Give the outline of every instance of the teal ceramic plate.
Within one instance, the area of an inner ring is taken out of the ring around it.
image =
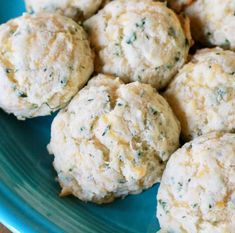
[[[156,199],[157,185],[139,195],[135,195],[129,196],[123,200],[118,200],[111,204],[99,206],[94,204],[89,204],[83,203],[76,199],[71,197],[62,199],[58,197],[60,189],[55,179],[56,174],[53,169],[52,164],[53,157],[49,155],[46,149],[50,136],[50,127],[53,117],[44,117],[21,122],[11,115],[6,114],[0,110],[0,222],[6,225],[16,232],[25,233],[39,232],[42,233],[61,233],[59,232],[89,233],[155,233],[159,228],[155,215],[156,209]],[[0,0],[0,23],[3,23],[10,19],[22,14],[24,10],[24,3],[20,0]]]

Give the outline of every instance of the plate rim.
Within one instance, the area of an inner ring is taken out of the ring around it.
[[[47,219],[41,214],[35,210],[28,204],[22,200],[22,198],[17,195],[9,189],[7,185],[0,181],[0,194],[1,192],[0,201],[0,220],[3,225],[9,226],[13,231],[21,233],[21,232],[25,233],[40,232],[61,233],[65,231],[63,231],[53,223]]]

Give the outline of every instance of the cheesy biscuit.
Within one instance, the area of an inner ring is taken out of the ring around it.
[[[83,20],[88,18],[91,16],[98,10],[102,3],[102,0],[25,0],[27,11],[31,13],[36,13],[44,11],[54,13],[56,12],[66,16],[72,18],[77,21],[78,20]]]
[[[235,52],[223,50],[219,48],[215,48],[213,49],[207,49],[199,50],[189,63],[184,66],[169,86],[165,94],[166,98],[170,104],[181,123],[182,129],[182,133],[185,139],[190,139],[212,131],[224,131],[233,132],[235,128]]]
[[[12,113],[20,119],[30,118],[33,117],[47,115],[65,106],[76,93],[88,80],[93,71],[93,54],[90,48],[86,34],[82,28],[72,20],[63,16],[56,14],[40,13],[42,14],[34,15],[25,14],[0,26],[0,107],[8,113]]]
[[[163,232],[188,233],[234,233],[235,227],[235,138],[235,134],[226,134],[215,132],[197,138],[191,142],[186,144],[172,155],[166,166],[158,193],[157,202],[158,202],[157,215]]]
[[[205,45],[210,46],[219,46],[225,49],[235,50],[235,13],[234,15],[235,7],[235,0],[195,0],[192,4],[185,8],[185,13],[190,19],[193,38],[198,41]]]
[[[167,5],[171,8],[177,12],[178,12],[182,11],[184,7],[188,6],[190,4],[194,1],[196,0],[167,0]]]
[[[84,201],[90,201],[98,203],[112,202],[115,198],[138,193],[150,187],[160,179],[165,163],[171,154],[177,149],[179,142],[180,126],[172,111],[166,101],[149,85],[137,82],[125,85],[119,79],[103,75],[99,75],[90,81],[86,87],[79,92],[65,109],[60,111],[52,123],[51,136],[51,141],[48,147],[50,152],[55,155],[54,166],[58,174],[58,179],[62,187],[62,191],[61,195],[72,194]]]
[[[175,13],[160,2],[154,2],[150,0],[132,0],[128,1],[122,0],[115,0],[107,5],[95,15],[86,21],[84,25],[87,30],[90,37],[91,44],[96,53],[96,71],[108,74],[117,75],[125,82],[137,81],[150,84],[159,89],[165,87],[178,70],[186,61],[191,41],[190,39],[189,24],[185,18],[183,27]]]

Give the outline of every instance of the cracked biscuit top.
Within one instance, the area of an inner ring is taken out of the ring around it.
[[[93,71],[93,54],[90,48],[88,40],[83,28],[70,19],[57,14],[42,13],[35,15],[25,14],[0,26],[0,107],[9,113],[15,114],[19,119],[23,119],[33,117],[47,115],[66,105],[77,92],[87,81]]]
[[[150,84],[159,89],[165,87],[178,70],[186,61],[191,41],[189,26],[187,19],[181,17],[181,22],[175,13],[160,2],[154,2],[150,0],[132,0],[128,1],[122,0],[117,0],[108,4],[97,14],[85,21],[84,25],[88,32],[92,46],[96,53],[96,71],[103,73],[117,75],[125,82],[137,81]]]
[[[182,129],[182,133],[185,139],[191,139],[206,133],[213,131],[222,131],[233,132],[235,129],[235,53],[232,51],[224,50],[220,48],[215,48],[213,49],[203,49],[198,51],[192,58],[192,60],[181,69],[173,81],[172,81],[164,95],[170,104],[173,110],[181,123]]]
[[[185,13],[190,19],[193,38],[204,45],[209,46],[219,46],[225,49],[235,50],[235,0],[195,0],[188,6],[183,9]],[[182,1],[188,1],[184,0]]]
[[[91,201],[100,203],[113,201],[115,197],[125,196],[130,193],[138,193],[145,189],[150,187],[160,179],[166,161],[173,152],[178,148],[179,142],[180,126],[172,111],[166,101],[149,85],[136,82],[125,85],[120,79],[102,75],[99,75],[91,80],[85,88],[80,91],[66,108],[59,113],[53,121],[51,133],[51,141],[49,145],[49,150],[55,157],[54,166],[58,174],[59,181],[63,189],[62,196],[71,193],[85,201]]]
[[[63,15],[71,18],[77,21],[78,20],[83,20],[88,18],[94,14],[99,8],[101,5],[103,1],[101,0],[25,0],[26,4],[27,10],[30,13],[46,12],[55,13],[59,13]]]
[[[172,155],[166,166],[158,193],[158,204],[157,215],[163,232],[188,233],[234,233],[235,225],[235,134],[225,134],[216,132],[208,134],[197,138],[191,142],[186,144]]]

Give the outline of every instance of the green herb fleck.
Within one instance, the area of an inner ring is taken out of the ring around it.
[[[120,57],[122,55],[121,51],[116,51],[114,54],[115,56]]]
[[[141,99],[145,94],[145,91],[143,89],[140,94]]]
[[[68,67],[70,71],[73,71],[74,69],[72,65],[71,65]]]
[[[225,49],[229,49],[231,46],[231,44],[229,40],[227,39],[225,39],[224,43],[221,44],[221,47]]]
[[[111,125],[108,125],[104,131],[102,135],[103,136],[105,136],[110,129],[111,127]]]
[[[136,151],[138,152],[136,154],[138,158],[142,156],[144,154],[140,151]]]
[[[218,103],[219,103],[224,100],[224,96],[226,95],[226,88],[222,87],[216,89],[216,93],[215,93],[216,95],[216,99]]]
[[[64,77],[64,78],[60,80],[60,82],[62,85],[66,85],[68,79],[66,78],[68,77]]]
[[[27,96],[28,95],[24,92],[20,91],[18,91],[17,95],[22,98],[26,98]]]
[[[152,107],[151,106],[149,110],[151,114],[155,116],[159,114],[159,112],[155,109]]]
[[[189,143],[185,145],[186,150],[191,150],[192,148],[192,143]]]
[[[114,54],[114,55],[119,56],[123,55],[122,54],[122,52],[121,48],[120,43],[115,43],[116,48],[114,49],[116,50]]]
[[[170,27],[168,30],[168,35],[173,37],[176,38],[176,33],[173,27]]]
[[[121,55],[122,54],[118,51],[114,53],[115,56],[120,57]]]
[[[173,68],[173,65],[169,64],[165,66],[167,67],[166,68],[170,70]]]
[[[92,181],[90,180],[94,180],[94,179],[93,175],[89,175],[88,177],[87,175],[87,180]]]
[[[108,94],[106,99],[106,103],[109,103],[111,100],[111,98],[109,94]]]
[[[11,34],[11,35],[15,33],[16,30],[15,29],[11,29],[9,33]]]
[[[213,208],[212,207],[211,203],[210,205],[209,203],[209,209]]]
[[[185,46],[188,47],[189,45],[189,41],[186,37],[185,42]]]
[[[139,74],[137,77],[138,81],[141,81],[142,79],[142,78]]]
[[[167,210],[167,203],[164,201],[160,199],[158,201],[159,204],[165,212],[166,213],[170,212],[168,211]]]
[[[178,51],[175,57],[175,62],[178,62],[180,59],[181,53],[179,52]]]
[[[73,168],[71,168],[70,167],[69,172],[72,172],[73,170]]]
[[[94,155],[89,153],[89,156],[93,158],[94,158]]]
[[[126,42],[127,44],[131,44],[135,41],[137,40],[137,36],[135,32],[131,35],[131,36]]]
[[[124,179],[120,179],[119,178],[118,183],[122,184],[126,183],[126,180]]]
[[[181,59],[180,58],[176,56],[175,59],[176,63],[177,62]]]
[[[39,107],[38,106],[37,104],[32,104],[31,107],[31,109],[35,109]]]
[[[94,99],[88,99],[88,102],[90,102],[94,101]]]
[[[201,136],[202,134],[202,130],[201,129],[197,129],[197,136]]]
[[[15,37],[21,34],[21,32],[19,31],[15,33],[14,34]]]
[[[199,205],[196,203],[191,206],[194,208],[195,208]]]
[[[163,150],[160,154],[160,157],[163,158],[166,154],[165,150],[164,152]]]
[[[140,22],[136,23],[136,27],[143,29],[144,29],[144,27],[146,23],[146,18],[142,18]]]
[[[32,7],[33,6],[28,6],[28,13],[30,14],[34,14],[35,13]]]
[[[10,68],[6,68],[5,71],[7,74],[14,73],[15,71],[15,70]]]
[[[106,169],[110,169],[111,168],[109,162],[105,162],[104,166]]]
[[[182,189],[183,187],[183,184],[180,182],[178,182],[177,187],[178,185],[177,189],[179,193]]]

